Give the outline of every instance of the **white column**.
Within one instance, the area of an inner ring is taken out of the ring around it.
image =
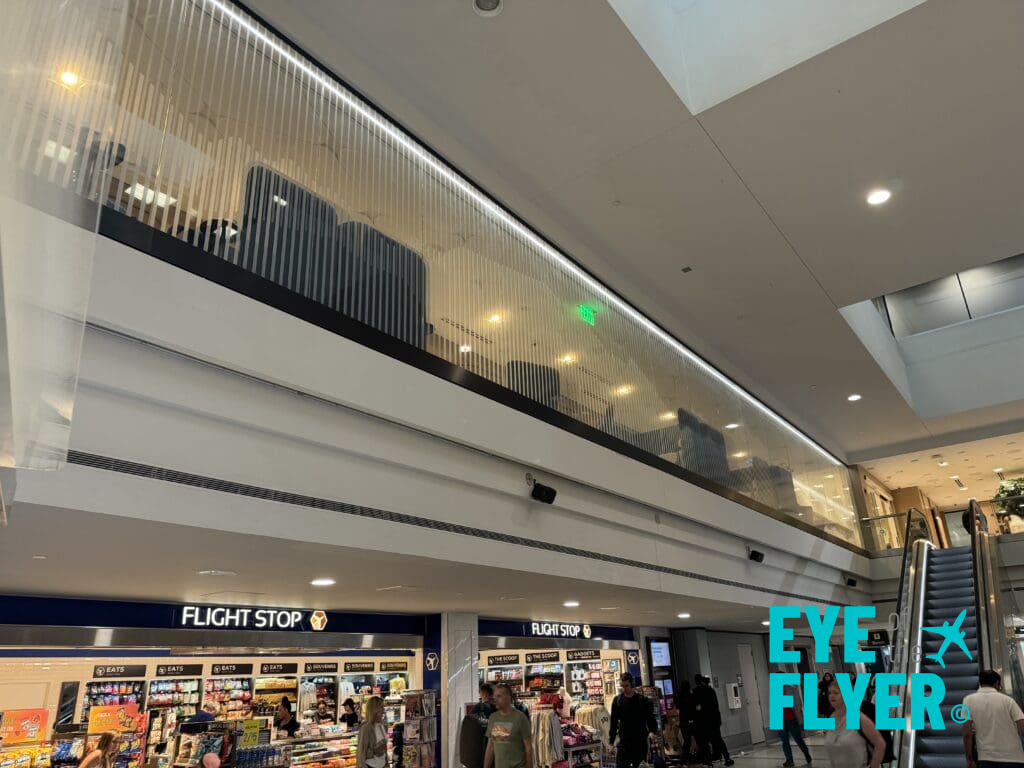
[[[442,768],[459,768],[460,764],[458,757],[459,730],[465,711],[464,704],[478,700],[478,618],[476,614],[446,613],[442,615],[441,648],[442,676],[442,720],[438,725],[445,735]]]

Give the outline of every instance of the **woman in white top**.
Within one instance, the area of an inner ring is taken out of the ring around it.
[[[848,729],[846,721],[847,714],[846,705],[837,683],[833,681],[828,690],[828,701],[833,711],[831,716],[835,719],[835,729],[825,731],[824,745],[833,768],[864,768],[869,765],[873,768],[879,768],[885,749],[885,743],[871,719],[860,712],[860,729]]]
[[[385,768],[387,761],[387,730],[384,724],[385,709],[383,700],[375,695],[366,702],[363,724],[359,731],[357,746],[356,768]]]

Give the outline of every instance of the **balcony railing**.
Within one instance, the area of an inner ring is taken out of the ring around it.
[[[653,465],[855,548],[862,543],[846,467],[595,279],[372,106],[240,8],[224,0],[123,0],[123,33],[117,41],[79,24],[46,23],[45,14],[58,17],[77,2],[16,2],[14,20],[0,30],[8,61],[33,63],[7,73],[3,144],[9,160],[31,175],[101,203],[108,234],[144,227],[162,233],[152,238],[153,248],[171,238],[192,247],[184,267],[205,275],[246,274],[247,278],[222,281],[272,303],[286,291],[291,298],[283,308],[319,323],[329,313],[361,339],[374,334],[388,341],[377,346],[406,360],[442,360],[461,385],[508,393],[503,401]]]

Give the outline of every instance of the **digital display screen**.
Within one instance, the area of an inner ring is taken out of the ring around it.
[[[652,667],[672,667],[670,646],[669,642],[657,641],[650,641],[650,655]]]

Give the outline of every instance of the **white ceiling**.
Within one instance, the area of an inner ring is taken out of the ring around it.
[[[927,447],[1018,429],[1024,417],[1024,400],[926,422],[915,415],[839,315],[839,307],[1024,251],[1024,155],[1017,148],[1024,127],[1024,70],[1018,52],[1024,4],[1011,0],[975,4],[930,0],[694,117],[606,2],[515,0],[494,20],[477,17],[467,0],[412,4],[398,0],[250,0],[251,7],[390,112],[610,285],[840,456],[887,456],[897,444]],[[865,206],[864,193],[877,183],[893,187],[894,199],[882,209]],[[857,405],[845,401],[851,391],[864,395]]]
[[[555,580],[546,575],[482,567],[424,557],[402,556],[357,549],[307,543],[16,503],[8,526],[0,529],[0,593],[175,602],[195,601],[335,610],[410,613],[471,612],[485,617],[589,622],[595,624],[627,626],[695,626],[763,632],[760,622],[767,619],[767,609],[579,580]],[[312,588],[310,579],[331,576],[338,584],[328,588]],[[233,570],[237,576],[200,576],[198,570]],[[579,609],[563,608],[565,600],[579,600]],[[676,616],[689,611],[691,619],[683,623]]]
[[[1001,469],[1007,479],[1024,476],[1024,433],[1016,433],[998,437],[919,451],[867,462],[863,465],[891,489],[919,486],[938,506],[965,506],[971,497],[983,501],[992,498],[998,489],[1000,481],[994,470]],[[968,488],[960,490],[953,480],[956,475]],[[947,466],[940,466],[938,462],[947,462]]]

